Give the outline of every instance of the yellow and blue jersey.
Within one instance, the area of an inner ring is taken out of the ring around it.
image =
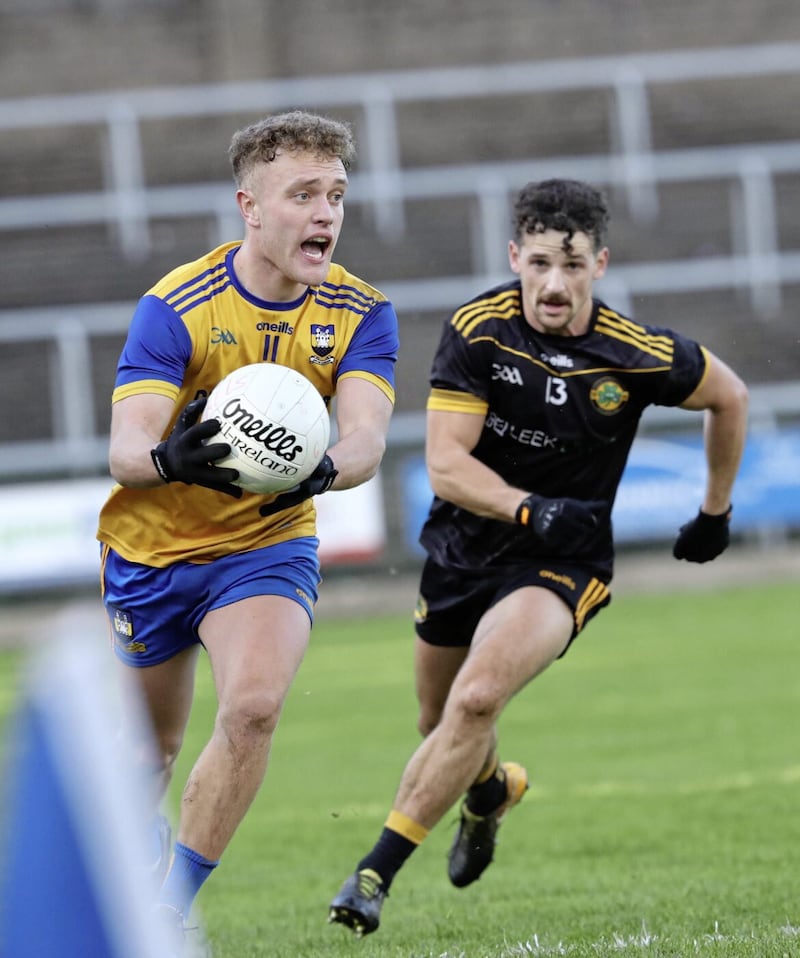
[[[160,394],[176,400],[174,419],[190,400],[210,393],[217,383],[236,368],[255,362],[275,362],[298,370],[313,383],[329,404],[341,379],[352,376],[370,381],[394,403],[394,370],[398,349],[398,323],[394,308],[382,293],[336,264],[332,264],[325,281],[290,303],[270,303],[254,297],[239,283],[231,262],[240,242],[225,244],[198,260],[175,269],[153,286],[138,302],[119,362],[112,402],[137,394]],[[100,514],[98,538],[130,561],[162,568],[178,560],[201,562],[315,533],[315,513],[311,501],[264,519],[257,510],[265,498],[245,492],[239,501],[200,486],[173,483],[139,490],[115,485]]]

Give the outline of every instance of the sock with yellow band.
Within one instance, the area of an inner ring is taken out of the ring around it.
[[[371,851],[358,863],[357,870],[370,869],[376,872],[381,878],[384,891],[387,892],[397,872],[428,834],[429,830],[402,813],[393,809],[388,817],[379,839]]]
[[[495,761],[494,765],[469,788],[466,794],[466,806],[471,813],[478,816],[485,816],[497,809],[507,798],[506,774],[503,768]]]

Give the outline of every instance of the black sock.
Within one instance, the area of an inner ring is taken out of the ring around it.
[[[369,854],[358,863],[357,870],[368,868],[374,870],[381,877],[384,888],[387,892],[396,874],[418,845],[389,828],[384,827],[379,839]]]
[[[506,776],[502,766],[498,765],[493,776],[484,782],[473,785],[468,789],[466,796],[466,804],[469,811],[476,815],[485,816],[496,810],[505,800],[507,796],[506,781]]]

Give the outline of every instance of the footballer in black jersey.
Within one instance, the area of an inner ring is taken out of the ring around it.
[[[485,572],[489,567],[515,565],[540,556],[589,557],[602,563],[610,575],[613,554],[610,511],[641,414],[649,404],[678,405],[692,393],[704,376],[708,356],[700,346],[675,333],[638,324],[593,299],[585,332],[569,337],[533,329],[523,316],[520,280],[490,290],[459,309],[445,325],[433,365],[428,410],[473,414],[483,419],[481,433],[471,455],[496,473],[511,486],[549,497],[569,496],[579,500],[603,500],[595,535],[578,545],[566,534],[546,543],[530,535],[529,529],[502,519],[478,515],[437,495],[422,532],[421,542],[433,560],[441,566]]]
[[[479,295],[455,311],[444,327],[432,365],[425,458],[435,497],[420,537],[427,554],[416,611],[415,672],[423,742],[408,762],[381,836],[332,901],[330,917],[363,934],[378,928],[382,903],[398,869],[465,791],[459,825],[448,858],[448,879],[458,888],[477,880],[494,858],[496,830],[507,811],[520,801],[529,782],[523,765],[498,759],[496,722],[509,700],[566,651],[582,627],[609,602],[614,553],[610,514],[642,412],[653,404],[705,411],[706,490],[698,514],[681,528],[672,551],[676,558],[705,563],[728,546],[732,491],[746,434],[747,389],[738,376],[706,348],[679,333],[634,322],[593,296],[593,284],[607,271],[607,207],[603,195],[588,183],[551,180],[526,185],[516,198],[509,262],[516,279]]]

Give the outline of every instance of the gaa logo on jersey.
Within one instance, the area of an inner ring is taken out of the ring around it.
[[[599,412],[605,415],[612,415],[617,413],[628,400],[630,395],[617,380],[610,377],[605,377],[595,382],[590,392],[590,399]]]

